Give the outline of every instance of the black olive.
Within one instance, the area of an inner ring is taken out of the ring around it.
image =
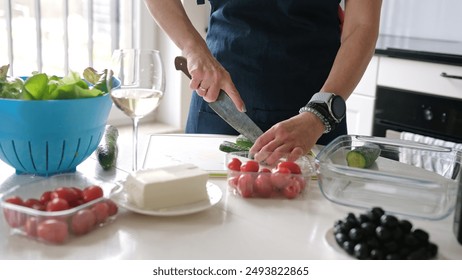
[[[372,237],[367,238],[366,243],[368,244],[369,248],[378,248],[382,245],[381,244],[378,239],[374,236]]]
[[[425,231],[420,229],[416,229],[413,231],[413,235],[422,243],[427,243],[429,239],[429,234]]]
[[[375,260],[383,260],[385,255],[383,251],[379,249],[372,249],[370,253],[370,259]]]
[[[409,254],[407,259],[410,260],[422,260],[429,259],[429,254],[426,249],[426,248],[423,247],[418,249],[414,251],[413,251]]]
[[[375,230],[376,226],[371,222],[362,222],[360,226],[363,230],[366,236],[374,236],[375,234]]]
[[[351,225],[351,227],[355,227],[359,225],[359,222],[355,215],[352,213],[348,213],[348,214],[345,220],[347,224]]]
[[[360,228],[352,228],[349,232],[348,236],[350,239],[351,240],[357,242],[357,241],[361,241],[364,237],[365,236],[364,231]]]
[[[335,239],[337,243],[338,243],[341,247],[343,243],[348,240],[348,236],[346,234],[342,233],[338,233],[336,234],[335,235]]]
[[[407,247],[412,248],[414,248],[418,246],[419,245],[419,241],[413,234],[409,233],[404,236],[404,243]]]
[[[391,239],[392,235],[391,230],[383,226],[378,226],[376,229],[376,234],[377,238],[381,241],[386,241]]]
[[[353,255],[354,253],[354,246],[357,245],[353,242],[348,240],[344,242],[343,241],[342,247],[348,254]]]
[[[391,215],[382,215],[380,219],[381,225],[382,225],[388,228],[395,228],[399,223],[398,219],[395,216]]]
[[[400,255],[397,253],[390,253],[392,254],[387,254],[385,257],[386,260],[398,260],[400,259]]]
[[[368,247],[367,244],[363,243],[359,243],[354,246],[354,255],[356,258],[364,260],[369,258],[370,252]]]
[[[427,250],[429,254],[430,258],[435,258],[438,252],[438,246],[435,244],[431,242],[427,245]]]
[[[395,241],[390,241],[383,244],[383,249],[388,253],[395,253],[399,250],[399,246],[397,242]]]
[[[413,226],[412,223],[407,220],[400,220],[399,223],[400,228],[403,230],[403,233],[409,233],[411,230]]]
[[[398,242],[401,242],[403,240],[404,234],[401,228],[399,227],[395,227],[392,231],[392,239]]]
[[[370,219],[368,215],[364,214],[360,214],[358,218],[359,223],[363,224],[362,223],[370,222]]]

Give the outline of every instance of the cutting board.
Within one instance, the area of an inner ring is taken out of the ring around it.
[[[227,173],[225,166],[225,153],[219,150],[219,146],[224,140],[235,142],[236,136],[203,134],[157,134],[150,136],[147,150],[144,161],[143,168],[156,168],[184,163],[191,163],[206,171],[213,177],[225,177]]]

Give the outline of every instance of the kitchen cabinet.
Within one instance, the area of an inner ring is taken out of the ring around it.
[[[367,135],[372,135],[372,128],[374,108],[377,75],[379,63],[379,56],[374,56],[371,60],[361,80],[347,101],[347,118],[348,134]]]
[[[448,97],[453,98],[462,99],[462,66],[444,64],[387,57],[380,57],[380,70],[377,77],[377,84],[379,85],[428,94]],[[443,73],[457,77],[442,77]]]

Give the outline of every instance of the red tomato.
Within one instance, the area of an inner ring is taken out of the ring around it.
[[[303,191],[305,189],[306,185],[306,181],[304,177],[300,175],[296,175],[298,176],[293,176],[293,179],[298,181],[300,185],[301,191]]]
[[[12,209],[4,208],[3,212],[4,214],[5,219],[9,226],[13,228],[18,228],[24,225],[26,221],[26,215],[23,213]],[[25,206],[23,200],[18,196],[13,196],[6,199],[5,198],[5,202],[21,206]]]
[[[238,179],[237,187],[237,191],[242,197],[247,198],[252,196],[253,192],[253,188],[254,180],[251,174],[241,174]]]
[[[235,171],[240,171],[241,165],[242,164],[240,160],[237,158],[232,158],[230,162],[229,162],[227,166],[228,168],[229,169]]]
[[[107,200],[105,201],[109,208],[109,216],[113,216],[117,214],[118,212],[118,207],[116,203],[114,201],[110,200]]]
[[[96,218],[96,222],[97,224],[105,222],[106,220],[109,216],[109,207],[107,203],[105,202],[99,202],[92,206],[91,210],[94,214]]]
[[[24,225],[26,221],[26,216],[24,213],[14,210],[5,208],[3,211],[4,216],[6,221],[10,227],[14,228],[18,228]]]
[[[237,187],[239,176],[233,176],[228,178],[228,182],[229,186],[234,187],[232,188],[237,188]]]
[[[81,188],[75,187],[71,187],[76,193],[78,197],[78,199],[83,199],[83,190]]]
[[[32,216],[30,217],[28,217],[25,223],[24,228],[25,231],[27,236],[32,237],[36,237],[37,235],[37,223],[38,225],[37,218]]]
[[[51,193],[53,192],[49,191],[45,191],[41,196],[40,199],[39,199],[42,204],[45,205],[51,200]]]
[[[17,205],[23,206],[25,205],[23,199],[21,197],[17,196],[12,196],[5,199],[6,202]]]
[[[296,180],[291,180],[290,184],[287,185],[283,190],[283,194],[286,198],[291,199],[292,199],[298,196],[301,190],[301,188],[299,182]]]
[[[260,172],[263,173],[271,173],[271,170],[268,168],[264,167],[260,169]]]
[[[277,167],[283,167],[288,168],[291,172],[293,174],[301,174],[301,169],[299,165],[297,163],[288,161],[285,161],[278,163]]]
[[[46,204],[46,211],[60,211],[70,209],[69,203],[64,199],[60,198],[54,198]]]
[[[68,226],[66,222],[54,219],[49,219],[39,223],[37,227],[37,236],[41,239],[47,242],[60,244],[67,240],[69,235],[68,230]]]
[[[267,198],[271,197],[273,190],[271,180],[271,174],[269,173],[260,173],[255,180],[254,184],[254,188],[256,195],[263,198]]]
[[[76,235],[82,235],[87,233],[91,231],[95,225],[96,223],[96,217],[93,211],[88,209],[83,209],[81,210],[80,210],[72,217],[71,222],[71,226],[72,232]]]
[[[258,162],[253,160],[249,160],[249,161],[242,163],[241,168],[240,166],[240,171],[243,172],[258,172],[259,168],[259,164]]]
[[[103,197],[103,191],[101,187],[96,185],[91,185],[93,186],[89,186],[83,189],[83,199],[86,203],[87,202]]]
[[[281,189],[288,184],[291,177],[291,173],[289,169],[284,167],[282,167],[275,169],[271,174],[271,181],[274,187],[278,189]]]
[[[73,188],[69,187],[58,187],[51,193],[50,198],[52,199],[57,198],[61,198],[67,201],[70,205],[72,204],[79,199],[79,195],[78,194]]]
[[[43,205],[40,201],[40,200],[33,198],[29,198],[31,199],[27,199],[24,203],[27,207],[42,211],[45,211],[46,209],[45,205]]]

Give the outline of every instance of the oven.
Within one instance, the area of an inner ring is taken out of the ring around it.
[[[427,136],[437,139],[458,143],[462,143],[462,99],[440,96],[394,88],[378,85],[376,91],[376,95],[373,128],[373,136],[387,136],[387,131],[406,132]]]

